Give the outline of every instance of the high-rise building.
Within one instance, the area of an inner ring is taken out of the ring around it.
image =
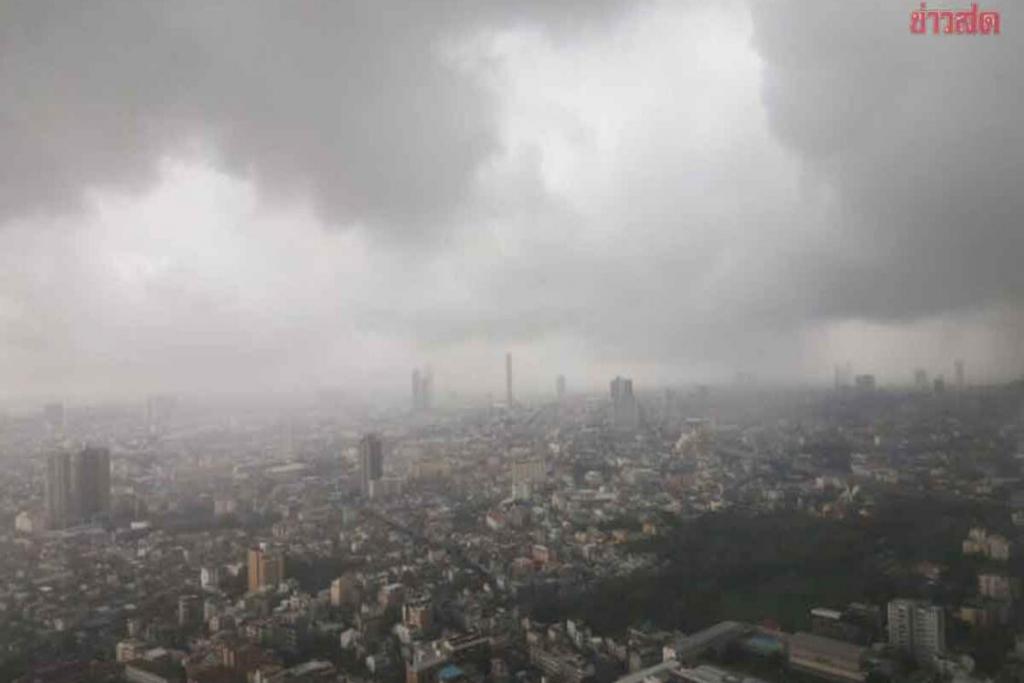
[[[45,498],[49,527],[57,529],[93,520],[110,512],[110,467],[109,450],[101,448],[90,447],[73,454],[66,451],[54,452],[48,457],[45,485]]]
[[[346,591],[346,580],[342,577],[338,577],[332,581],[330,588],[330,602],[332,606],[339,607],[344,604]]]
[[[413,412],[418,412],[429,411],[432,406],[433,384],[433,377],[431,369],[428,367],[422,372],[418,369],[414,369],[412,373],[412,408]]]
[[[610,382],[610,391],[613,402],[621,397],[626,396],[632,397],[632,380],[630,379],[617,376]]]
[[[512,368],[512,357],[511,353],[506,353],[506,401],[509,406],[513,405],[514,401]]]
[[[200,585],[205,590],[209,590],[216,591],[220,585],[221,577],[221,571],[219,566],[212,565],[201,567],[200,572]]]
[[[352,605],[358,607],[362,600],[362,598],[358,582],[352,574],[345,574],[332,581],[330,589],[330,598],[332,606],[339,607],[345,605]]]
[[[200,597],[196,595],[184,595],[179,597],[178,602],[178,625],[182,627],[193,627],[201,623],[203,618],[203,603]]]
[[[955,362],[955,375],[956,389],[958,392],[964,390],[966,385],[965,368],[965,362],[961,359],[957,359]]]
[[[926,370],[919,368],[914,371],[914,386],[917,391],[927,392],[929,388],[928,376]]]
[[[566,392],[566,379],[564,375],[559,375],[556,379],[556,395],[558,400],[560,401],[564,399]]]
[[[431,629],[433,622],[433,608],[429,598],[424,596],[416,596],[405,601],[402,607],[403,622],[407,628],[420,632],[425,632]]]
[[[71,495],[71,484],[72,474],[70,453],[63,450],[49,454],[47,462],[47,470],[45,484],[45,500],[49,527],[56,529],[62,528],[70,524],[73,520],[73,515]]]
[[[925,602],[906,599],[899,599],[888,602],[888,635],[890,645],[913,657],[920,664],[930,663],[934,656],[945,653],[945,615],[942,608]]]
[[[364,495],[369,496],[372,482],[382,479],[383,473],[383,445],[381,437],[374,433],[367,433],[360,442],[361,487]]]
[[[71,496],[73,512],[76,519],[82,521],[89,521],[110,512],[110,464],[109,451],[104,448],[88,447],[71,456]]]
[[[260,591],[267,588],[274,588],[283,581],[285,577],[284,561],[285,561],[283,553],[277,550],[273,550],[265,545],[249,549],[247,561],[248,577],[248,589],[250,593]]]
[[[638,407],[633,391],[633,384],[630,378],[615,377],[610,384],[612,423],[616,429],[625,430],[632,430],[637,427],[638,419]]]
[[[420,371],[417,368],[412,371],[411,385],[412,383],[412,410],[415,412],[421,410],[422,400],[422,384]]]

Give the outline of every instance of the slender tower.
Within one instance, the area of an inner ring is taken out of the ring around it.
[[[66,528],[73,520],[73,514],[71,492],[72,472],[70,454],[64,450],[49,454],[47,461],[47,473],[45,483],[45,500],[48,516],[49,528],[54,529]]]
[[[411,387],[412,385],[412,409],[415,413],[423,408],[423,398],[422,393],[423,385],[422,385],[420,372],[417,368],[412,371]]]
[[[513,393],[512,364],[512,357],[511,353],[506,353],[506,399],[509,406],[513,404],[514,400]]]
[[[364,496],[369,496],[372,483],[382,478],[383,474],[383,446],[381,437],[375,433],[369,433],[364,435],[359,444],[360,456],[360,464],[361,486]]]

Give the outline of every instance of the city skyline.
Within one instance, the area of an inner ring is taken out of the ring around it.
[[[1024,35],[1011,0],[943,5],[915,0],[216,0],[0,0],[0,683],[1024,683],[1024,68]]]

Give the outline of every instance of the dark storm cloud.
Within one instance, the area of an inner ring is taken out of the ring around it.
[[[1004,30],[1000,36],[911,35],[909,27],[910,12],[918,3],[885,1],[869,2],[809,2],[753,3],[756,48],[764,59],[763,100],[776,136],[800,155],[809,174],[833,187],[839,204],[821,230],[830,236],[809,258],[817,267],[800,264],[795,286],[814,289],[818,295],[802,313],[809,317],[902,320],[1024,302],[1024,270],[1019,265],[1024,249],[1024,136],[1020,123],[1024,92],[1024,48],[1017,16],[1006,3],[983,3],[983,9],[1003,9]]]
[[[494,116],[489,95],[445,58],[442,47],[468,30],[495,24],[533,23],[564,32],[581,9],[589,17],[602,17],[612,3],[574,3],[378,2],[105,2],[71,3],[34,0],[10,0],[0,7],[0,151],[0,220],[31,212],[77,208],[84,188],[102,186],[141,188],[153,180],[158,159],[191,143],[212,149],[226,168],[256,180],[264,193],[312,200],[329,224],[365,224],[375,231],[399,232],[411,237],[444,223],[464,200],[479,164],[495,150]]]

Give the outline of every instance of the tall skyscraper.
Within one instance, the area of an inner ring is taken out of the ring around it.
[[[927,372],[923,369],[919,368],[914,371],[914,386],[917,391],[928,392],[929,386]]]
[[[104,448],[88,447],[71,456],[71,499],[75,518],[80,521],[89,521],[110,512],[110,466],[109,451]]]
[[[506,401],[509,406],[513,405],[514,401],[512,369],[512,357],[511,353],[506,353]]]
[[[432,405],[433,385],[433,377],[431,369],[428,367],[422,372],[418,369],[414,369],[412,373],[412,410],[415,412],[429,411]]]
[[[637,403],[633,391],[633,385],[632,380],[628,378],[617,377],[610,382],[612,424],[615,429],[624,430],[631,430],[636,429],[639,417]]]
[[[71,483],[72,475],[70,454],[65,451],[60,451],[49,454],[47,462],[47,470],[45,484],[45,500],[48,518],[48,525],[52,528],[64,528],[72,522],[73,517],[71,495]]]
[[[422,385],[420,372],[418,369],[414,369],[412,373],[412,408],[414,412],[421,410],[422,398]]]
[[[558,400],[560,401],[565,398],[566,390],[566,379],[564,375],[558,375],[556,382],[556,395]]]
[[[957,359],[955,362],[955,376],[956,388],[958,392],[964,390],[966,385],[965,370],[965,362],[961,359]]]
[[[381,479],[383,475],[383,445],[381,437],[374,433],[367,433],[360,442],[361,486],[363,494],[368,496],[370,492],[370,483]]]
[[[945,652],[945,615],[942,608],[925,602],[905,599],[898,599],[888,602],[888,635],[890,645],[914,657],[917,662],[922,664],[931,663],[934,656]]]
[[[71,525],[95,519],[110,512],[110,469],[109,450],[101,448],[89,447],[73,454],[66,451],[51,453],[48,458],[45,485],[45,499],[49,524],[53,528],[64,528]]]
[[[265,545],[261,546],[249,549],[247,561],[248,577],[248,591],[252,593],[275,587],[285,579],[284,556],[282,552],[271,549]]]

